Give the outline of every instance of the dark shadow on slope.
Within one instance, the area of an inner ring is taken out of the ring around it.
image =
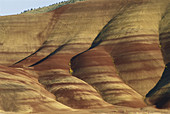
[[[56,24],[58,21],[61,15],[67,8],[62,9],[64,8],[58,8],[58,10],[54,10],[54,13],[51,19],[50,20],[50,21],[44,29],[44,30],[41,31],[37,36],[39,39],[44,40],[46,39],[47,41],[48,36],[53,32],[54,28],[56,25]],[[46,41],[45,41],[40,48],[30,55],[19,61],[13,64],[12,66],[17,64],[25,60],[34,55],[38,52],[43,49],[44,45],[48,42]]]
[[[44,46],[41,46],[40,48],[33,53],[23,59],[21,59],[21,60],[17,62],[12,65],[13,66],[21,62],[34,55],[41,50],[42,50]],[[47,42],[46,40],[43,44],[43,45],[47,43]]]
[[[91,49],[95,48],[96,47],[104,41],[104,38],[101,37],[103,33],[104,34],[109,28],[108,25],[109,27],[110,23],[112,23],[112,21],[116,20],[116,18],[124,13],[125,10],[126,12],[126,8],[130,6],[129,5],[128,3],[126,4],[121,7],[120,6],[120,10],[119,8],[116,15],[115,13],[115,16],[107,23],[96,37],[92,43],[91,47],[83,52],[80,53],[73,57],[72,57],[71,61],[72,61],[78,56],[90,50]]]
[[[59,47],[54,51],[48,55],[44,58],[37,62],[29,66],[30,67],[32,67],[39,64],[47,59],[51,56],[55,54],[63,48],[66,44],[64,44]]]
[[[161,109],[166,108],[168,108],[165,106],[169,103],[167,102],[170,102],[170,91],[168,92],[161,96],[162,97],[158,99],[155,104],[157,108]]]
[[[17,62],[12,65],[13,66],[21,62],[34,55],[38,52],[44,48],[42,47],[40,47],[40,48],[30,55],[26,57],[25,58],[20,60],[20,61]]]
[[[111,19],[103,28],[99,34],[97,36],[92,43],[90,48],[78,54],[73,57],[72,57],[71,61],[72,61],[77,57],[82,54],[98,46],[103,40],[104,39],[100,39],[99,39],[99,36],[100,37],[104,30],[106,30],[106,29],[109,24],[113,19]],[[99,40],[98,39],[100,40],[98,41],[95,40]]]
[[[169,63],[165,65],[167,66],[166,67],[163,73],[161,78],[153,89],[150,91],[149,92],[146,96],[146,97],[150,97],[157,91],[161,89],[161,88],[169,83],[170,83],[170,63]]]
[[[146,100],[148,96],[148,99],[151,99],[151,103],[154,105],[156,105],[156,107],[161,109],[166,108],[168,108],[170,103],[169,104],[170,100],[170,87],[164,87],[170,83],[170,64],[169,62],[166,66],[166,67],[161,78],[154,88],[146,95]],[[158,94],[156,93],[157,91],[158,93]]]

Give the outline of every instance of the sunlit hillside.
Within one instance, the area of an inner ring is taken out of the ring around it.
[[[170,77],[170,38],[170,0],[80,0],[70,0],[38,9],[27,11],[18,15],[4,16],[0,16],[0,106],[0,112],[6,113],[8,112],[17,113],[40,113],[61,114],[68,113],[79,114],[122,113],[140,113],[144,114],[151,113],[161,113],[166,114],[170,113]]]

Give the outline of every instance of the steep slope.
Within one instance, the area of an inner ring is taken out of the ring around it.
[[[170,6],[169,4],[165,12],[162,17],[162,19],[160,23],[160,30],[159,28],[160,34],[160,43],[162,52],[164,59],[165,64],[165,69],[163,73],[161,78],[157,84],[146,96],[146,100],[149,104],[153,104],[157,106],[159,108],[170,108],[170,88],[169,90],[170,84],[170,47],[169,49],[170,45],[169,37],[170,35],[170,17]]]
[[[49,13],[44,15],[43,14],[35,15],[20,15],[8,16],[4,16],[0,17],[0,39],[1,37],[0,44],[1,44],[0,48],[0,52],[2,56],[0,58],[1,64],[8,66],[11,65],[20,60],[31,54],[42,45],[44,41],[48,34],[48,26],[51,26],[50,21],[50,16],[52,16],[53,15]]]

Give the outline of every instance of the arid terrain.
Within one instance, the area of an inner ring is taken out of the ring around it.
[[[29,11],[18,15],[0,16],[0,114],[11,114],[15,113],[19,114],[28,113],[51,114],[124,114],[170,114],[170,0],[80,0],[70,0],[75,2],[59,5],[55,4],[51,6]]]

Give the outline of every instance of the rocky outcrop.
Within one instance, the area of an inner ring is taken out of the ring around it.
[[[0,17],[0,79],[1,94],[0,99],[3,103],[6,98],[11,99],[6,103],[0,104],[0,110],[5,111],[24,112],[44,112],[63,109],[67,110],[97,108],[114,108],[114,105],[133,107],[145,107],[144,98],[147,93],[145,101],[149,104],[155,105],[159,108],[169,108],[169,101],[164,102],[165,99],[169,99],[169,51],[168,45],[169,25],[169,10],[168,5],[170,1],[148,0],[88,0],[66,5],[49,12],[34,14],[25,14]],[[162,73],[165,66],[164,62],[167,66],[162,77]],[[5,108],[11,106],[11,108]]]

